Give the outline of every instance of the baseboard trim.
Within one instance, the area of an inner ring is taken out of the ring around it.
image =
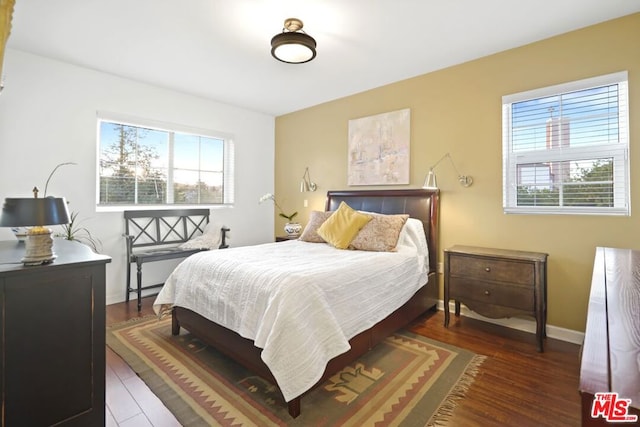
[[[461,315],[467,317],[510,328],[535,334],[536,328],[536,323],[534,320],[519,318],[494,319],[485,317],[478,314],[461,305]],[[547,324],[546,332],[548,337],[575,344],[582,345],[585,333]],[[438,310],[444,310],[444,302],[439,299],[438,304]],[[450,312],[454,314],[454,302],[450,302]]]

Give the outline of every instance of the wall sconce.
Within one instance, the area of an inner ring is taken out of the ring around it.
[[[308,167],[306,167],[300,185],[300,192],[304,192],[315,191],[317,190],[317,184],[311,181],[311,180]]]
[[[28,230],[25,248],[25,255],[21,261],[26,265],[37,265],[51,263],[56,257],[52,250],[53,242],[51,229],[44,227],[48,225],[68,224],[70,222],[66,199],[50,197],[38,198],[38,188],[33,188],[34,198],[6,198],[0,216],[0,227],[32,227]]]
[[[460,184],[464,187],[468,187],[472,185],[473,179],[469,176],[460,174],[451,157],[450,153],[446,153],[443,157],[438,160],[435,164],[430,167],[429,171],[424,183],[423,188],[428,189],[437,189],[438,187],[436,177],[434,170],[439,163],[446,158],[449,158],[450,162],[458,176],[458,180]]]
[[[298,64],[308,62],[315,58],[316,54],[316,42],[314,38],[302,31],[303,26],[303,22],[296,18],[289,18],[284,21],[284,27],[282,32],[274,36],[271,41],[271,53],[274,58],[285,63]]]

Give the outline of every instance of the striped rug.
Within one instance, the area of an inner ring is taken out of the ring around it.
[[[405,331],[392,335],[360,359],[302,398],[301,415],[292,420],[276,386],[259,378],[184,331],[178,336],[172,336],[170,319],[159,321],[155,318],[145,318],[109,327],[107,333],[107,345],[122,357],[174,414],[183,426],[337,426],[341,425],[364,426],[416,426],[443,425],[471,383],[485,357]]]

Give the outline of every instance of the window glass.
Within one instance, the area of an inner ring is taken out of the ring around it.
[[[573,213],[629,215],[629,178],[627,76],[624,72],[503,97],[503,181],[504,209],[506,213]]]
[[[224,204],[233,202],[233,148],[231,138],[211,132],[195,133],[191,131],[175,130],[168,126],[162,129],[155,126],[134,125],[122,121],[98,118],[99,157],[99,197],[98,206],[173,205]]]

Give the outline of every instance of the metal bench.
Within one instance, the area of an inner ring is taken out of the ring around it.
[[[195,253],[208,249],[183,249],[178,246],[203,233],[206,226],[209,222],[209,209],[176,209],[174,210],[136,210],[124,212],[125,224],[125,233],[127,254],[126,301],[129,302],[131,293],[137,293],[137,309],[141,310],[142,291],[163,286],[164,283],[142,286],[142,264],[150,262],[154,262],[171,259],[185,258]],[[134,289],[131,285],[131,267],[134,262],[137,268],[137,285]],[[218,248],[223,249],[229,247],[226,243],[226,233],[230,229],[221,227],[221,242]]]

